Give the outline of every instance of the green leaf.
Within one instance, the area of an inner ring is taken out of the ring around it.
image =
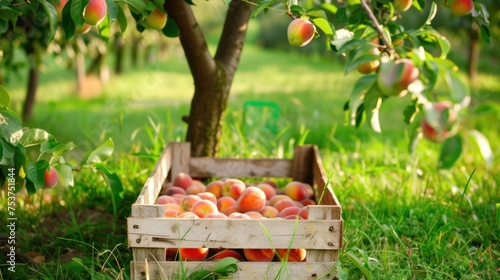
[[[45,46],[48,46],[53,39],[54,39],[58,24],[58,19],[57,12],[54,6],[46,0],[39,0],[41,5],[44,7],[45,12],[46,12],[49,25],[49,35],[45,40]]]
[[[316,18],[312,19],[312,21],[317,27],[321,29],[330,40],[332,40],[334,39],[335,29],[333,25],[329,22],[323,18]]]
[[[45,172],[49,167],[50,166],[48,162],[44,160],[39,160],[39,161],[35,163],[31,163],[28,165],[27,176],[28,179],[33,185],[35,192],[44,187],[45,182],[44,175]],[[31,195],[33,193],[29,193],[30,191],[27,192]]]
[[[12,22],[13,26],[16,26],[17,21],[18,17],[22,14],[20,12],[9,7],[7,7],[3,6],[5,7],[0,7],[0,19],[1,19],[7,22],[10,21]]]
[[[291,13],[296,16],[300,17],[306,14],[306,10],[301,6],[297,5],[292,5],[290,8]]]
[[[415,117],[418,112],[418,108],[417,103],[418,105],[418,100],[417,98],[413,98],[411,102],[407,105],[403,111],[403,118],[405,123],[408,124],[412,123]]]
[[[213,269],[215,272],[224,276],[228,276],[229,274],[234,273],[238,271],[238,267],[237,265],[238,261],[236,258],[232,257],[227,257],[222,259],[221,259],[215,264]]]
[[[5,166],[9,165],[9,166],[13,164],[15,153],[15,147],[10,143],[9,143],[2,138],[0,138],[0,165]]]
[[[461,154],[462,150],[462,139],[458,134],[445,140],[442,144],[440,153],[439,157],[438,168],[444,169],[448,169],[452,167],[455,162],[457,161]]]
[[[378,133],[381,133],[379,118],[379,110],[383,100],[381,94],[378,90],[377,86],[373,85],[370,89],[366,94],[364,100],[366,118],[370,121],[370,125],[373,130]]]
[[[98,163],[106,161],[112,154],[113,152],[114,147],[114,143],[110,137],[108,140],[107,140],[98,147],[93,151],[91,152],[86,161],[86,163]]]
[[[328,3],[321,3],[320,8],[333,14],[336,14],[338,10],[338,7],[332,4]]]
[[[327,20],[328,20],[325,11],[319,8],[311,8],[306,11],[306,16],[307,16],[311,18],[321,18]]]
[[[110,36],[111,32],[111,23],[110,19],[109,14],[106,14],[105,18],[103,20],[98,26],[99,33],[101,37],[102,40],[107,44],[109,41]]]
[[[72,18],[74,23],[77,28],[81,27],[84,23],[84,19],[83,14],[85,8],[88,4],[88,0],[71,0],[71,3],[68,2],[65,6],[70,6],[71,18]]]
[[[35,14],[39,7],[40,1],[41,0],[33,0],[29,1],[29,4],[31,12]]]
[[[40,145],[41,143],[49,141],[54,139],[54,137],[43,129],[34,128],[25,129],[19,143],[26,147],[34,146],[36,145]]]
[[[410,123],[407,129],[408,129],[409,141],[408,148],[408,152],[412,155],[413,155],[420,140],[422,136],[421,128],[420,130],[422,118],[424,115],[422,111],[419,111],[414,118],[413,122]]]
[[[271,6],[276,4],[279,1],[273,0],[263,0],[265,1],[261,1],[259,5],[252,11],[251,18],[254,18],[260,13],[267,8]]]
[[[480,35],[484,43],[490,44],[491,43],[490,39],[491,35],[490,29],[486,26],[484,25],[480,25]]]
[[[50,151],[53,155],[54,157],[63,155],[63,154],[76,148],[77,147],[73,142],[69,142],[67,143],[57,143],[55,146],[54,144],[52,148]]]
[[[112,0],[106,0],[107,8],[107,15],[109,18],[110,22],[114,22],[117,19],[118,15],[118,5]]]
[[[167,22],[164,28],[162,29],[162,33],[166,36],[170,38],[174,38],[179,37],[180,33],[180,31],[177,24],[176,23],[171,17],[167,17]]]
[[[431,4],[430,11],[429,9],[429,14],[426,21],[425,20],[425,25],[431,25],[432,21],[436,15],[437,13],[437,8],[438,8],[437,4],[433,1]]]
[[[62,13],[62,25],[61,23],[65,36],[66,40],[68,40],[74,36],[76,26],[72,16],[71,8],[72,6],[71,4],[73,0],[69,0],[63,8]]]
[[[358,50],[356,52],[354,55],[349,54],[348,58],[346,62],[344,74],[348,74],[350,72],[354,70],[360,65],[366,63],[368,63],[375,60],[380,60],[380,55],[371,53],[373,51],[375,47],[373,45],[367,44],[369,45],[365,45]]]
[[[74,181],[73,166],[69,164],[65,163],[61,164],[54,166],[58,172],[60,180],[61,178],[60,183],[64,186],[74,186]]]
[[[116,215],[119,208],[123,200],[124,196],[124,192],[121,180],[116,173],[112,172],[108,167],[103,164],[98,162],[94,162],[93,165],[95,168],[101,172],[101,174],[107,183],[109,188],[110,188],[113,208],[114,214]]]
[[[117,5],[118,9],[117,12],[117,20],[120,27],[121,32],[124,33],[125,33],[126,30],[128,25],[128,21],[126,16],[122,8],[123,7],[121,7]]]
[[[370,74],[364,76],[357,80],[353,88],[350,96],[349,103],[350,121],[351,125],[356,125],[358,117],[357,116],[358,108],[363,104],[363,100],[364,96],[369,89],[375,84],[377,78],[377,74]]]
[[[187,280],[215,280],[216,278],[213,272],[209,270],[203,269],[199,269],[194,271],[187,277]]]
[[[473,138],[478,146],[479,149],[482,156],[485,161],[487,169],[488,168],[492,166],[494,158],[493,153],[493,152],[489,143],[488,139],[480,132],[476,130],[470,130],[469,133]]]
[[[340,260],[339,260],[335,262],[334,267],[337,272],[337,276],[338,280],[346,280],[348,279],[348,275],[347,271],[342,268]]]
[[[23,133],[22,128],[22,122],[18,115],[15,112],[8,108],[0,108],[0,137],[2,137],[8,142],[14,146],[18,143],[21,138]]]
[[[9,107],[10,103],[10,96],[7,90],[4,86],[0,85],[0,107]]]
[[[146,8],[146,4],[145,1],[141,0],[119,0],[115,2],[123,2],[127,3],[133,12],[137,13],[142,14],[143,17],[147,16]]]
[[[465,83],[460,77],[458,72],[454,72],[448,71],[445,75],[446,82],[450,93],[451,98],[449,99],[455,103],[460,103],[465,97],[470,95],[469,90],[469,89]]]
[[[482,25],[487,26],[490,24],[489,18],[489,14],[488,10],[484,4],[476,2],[474,2],[474,8],[471,13],[471,15],[473,19],[478,25]]]

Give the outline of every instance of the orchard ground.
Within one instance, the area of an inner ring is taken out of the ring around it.
[[[344,246],[340,255],[341,269],[346,270],[351,279],[498,279],[500,263],[499,235],[500,223],[497,204],[500,200],[500,167],[498,159],[500,135],[495,126],[500,119],[497,111],[473,115],[466,123],[487,135],[496,156],[492,166],[488,170],[473,143],[466,140],[466,152],[451,170],[441,171],[436,170],[438,146],[424,141],[420,143],[414,156],[409,155],[402,117],[402,100],[393,100],[383,104],[381,112],[382,135],[376,135],[366,124],[358,129],[344,125],[343,105],[348,98],[357,74],[343,75],[343,66],[338,59],[311,58],[292,53],[265,51],[247,44],[233,87],[220,147],[220,156],[252,158],[267,157],[291,157],[294,145],[305,143],[318,144],[325,168],[342,205],[345,222]],[[20,252],[29,253],[40,265],[32,271],[26,265],[18,264],[18,279],[36,278],[87,279],[90,274],[94,279],[128,278],[131,252],[127,247],[125,219],[130,213],[130,208],[162,150],[169,141],[182,141],[187,127],[181,121],[181,116],[189,114],[189,102],[193,92],[192,79],[183,57],[172,53],[168,60],[141,67],[112,78],[101,97],[83,100],[71,95],[74,84],[73,73],[65,72],[50,60],[40,86],[34,117],[26,126],[44,128],[62,141],[72,141],[81,148],[94,147],[107,137],[113,137],[116,148],[111,164],[124,183],[125,199],[117,217],[113,217],[109,191],[98,175],[85,171],[76,176],[75,188],[57,188],[40,192],[28,200],[20,201],[16,213],[18,220],[16,232]],[[480,84],[474,94],[474,105],[500,101],[500,83],[495,68],[480,72]],[[9,88],[19,110],[24,90],[15,81]],[[273,116],[273,107],[245,105],[246,101],[270,102],[262,105],[277,104],[280,109],[279,115]],[[73,156],[78,161],[85,153],[78,149]],[[7,195],[3,195],[0,202],[5,205]]]

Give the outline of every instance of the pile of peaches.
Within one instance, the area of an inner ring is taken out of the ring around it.
[[[296,181],[289,182],[283,188],[279,188],[275,182],[270,180],[262,182],[247,184],[239,179],[229,178],[212,181],[206,185],[198,180],[194,180],[189,174],[179,173],[174,178],[172,182],[165,182],[155,203],[165,205],[165,218],[201,218],[208,219],[212,218],[233,219],[307,219],[308,215],[307,206],[316,204],[312,198],[314,193],[313,187],[308,184]],[[297,262],[304,261],[306,257],[306,249],[243,249],[239,250],[229,249],[189,248],[166,249],[167,260],[172,260],[176,258],[180,258],[185,261],[203,261],[207,259],[216,260],[226,257],[233,257],[239,260],[254,261],[268,261],[286,259],[291,262]]]

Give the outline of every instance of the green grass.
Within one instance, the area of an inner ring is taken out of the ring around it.
[[[221,156],[253,158],[262,157],[291,157],[294,145],[305,143],[318,144],[326,171],[332,179],[332,186],[342,205],[345,224],[344,244],[340,256],[340,270],[348,273],[348,279],[498,279],[500,263],[499,234],[500,225],[496,205],[499,201],[500,166],[498,160],[500,135],[494,124],[498,122],[498,117],[491,113],[473,115],[465,125],[478,129],[489,138],[496,156],[492,168],[486,169],[476,147],[466,139],[466,150],[453,169],[445,171],[436,170],[438,146],[424,142],[420,143],[413,157],[406,151],[407,139],[401,117],[403,100],[393,100],[383,104],[381,113],[383,134],[379,135],[372,132],[367,125],[357,129],[344,125],[343,104],[348,97],[357,74],[343,75],[343,66],[336,61],[312,59],[295,54],[261,50],[251,46],[246,46],[234,84],[220,147]],[[167,61],[152,65],[146,65],[113,78],[101,97],[81,101],[72,94],[73,78],[51,62],[47,62],[47,73],[43,75],[34,117],[25,125],[47,129],[61,141],[73,141],[83,149],[95,147],[104,139],[112,136],[116,144],[116,151],[110,163],[125,185],[125,198],[116,222],[112,216],[112,207],[108,191],[98,175],[88,171],[77,174],[75,187],[41,192],[28,199],[19,201],[16,214],[18,218],[17,236],[20,252],[35,252],[46,259],[35,271],[19,264],[17,279],[103,279],[128,278],[131,252],[127,247],[125,219],[130,214],[130,207],[152,169],[161,150],[169,141],[182,141],[186,128],[179,118],[189,113],[189,101],[193,93],[192,80],[183,59],[172,55]],[[475,102],[498,101],[500,86],[497,73],[481,73],[480,86],[474,96]],[[270,116],[266,108],[250,108],[243,120],[243,103],[250,100],[275,102],[280,108],[275,130],[269,128],[264,116]],[[23,96],[21,80],[9,85],[17,109]],[[78,149],[73,160],[78,161],[85,152]],[[6,194],[2,192],[0,201],[4,206]],[[3,278],[11,276],[2,269]]]

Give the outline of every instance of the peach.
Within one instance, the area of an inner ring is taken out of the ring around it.
[[[302,208],[301,209],[298,213],[299,216],[303,219],[307,220],[308,218],[308,208],[307,206]]]
[[[44,188],[46,189],[50,189],[56,186],[58,182],[58,179],[59,175],[56,169],[52,166],[51,166],[46,170],[44,172]]]
[[[195,213],[198,217],[203,218],[207,216],[208,214],[213,213],[218,213],[218,210],[216,204],[209,200],[202,200],[195,202],[192,206],[190,212],[191,212]]]
[[[195,181],[187,188],[186,187],[186,192],[187,194],[191,194],[195,195],[206,191],[206,187],[203,183]]]
[[[236,205],[236,200],[235,200],[231,197],[224,196],[217,199],[217,206],[220,212],[223,212],[230,207],[232,207],[234,206],[237,210]]]
[[[237,212],[234,212],[226,216],[229,218],[234,219],[251,219],[251,217],[245,214]]]
[[[474,8],[474,4],[472,0],[448,0],[447,5],[453,15],[458,16],[464,16],[470,14]]]
[[[209,249],[207,248],[180,248],[179,251],[179,256],[181,260],[186,261],[204,261],[206,258],[208,254]]]
[[[298,214],[302,208],[295,206],[291,206],[286,208],[281,211],[280,212],[279,217],[285,218],[285,217],[293,215],[298,215]]]
[[[219,260],[228,257],[232,257],[240,261],[244,260],[243,259],[243,257],[241,254],[234,250],[230,249],[225,249],[221,251],[216,253],[215,253],[212,259],[215,260]]]
[[[198,217],[195,213],[191,212],[182,212],[178,214],[176,218],[180,218],[193,219],[197,219],[201,217]]]
[[[224,183],[220,180],[216,180],[209,183],[206,187],[206,191],[212,193],[218,198],[222,197],[222,187]]]
[[[380,64],[379,58],[371,61],[360,64],[357,68],[357,71],[362,74],[368,74],[376,71],[378,68]],[[380,55],[380,52],[377,47],[375,47],[369,51],[369,54]]]
[[[457,132],[450,129],[457,120],[457,112],[453,110],[453,104],[448,101],[441,101],[433,104],[434,105],[430,109],[426,111],[426,115],[421,122],[421,126],[422,132],[425,138],[432,142],[439,143],[443,142],[446,139],[454,135]],[[428,118],[433,118],[432,122],[429,122]]]
[[[271,180],[265,180],[265,181],[261,183],[264,183],[270,185],[275,189],[279,188],[278,187],[277,183],[275,181]]]
[[[247,187],[241,194],[237,201],[238,210],[243,213],[251,211],[255,211],[260,212],[266,204],[266,195],[263,190],[256,187]]]
[[[412,5],[412,0],[394,0],[394,6],[395,10],[403,12],[408,10]]]
[[[261,215],[266,218],[274,218],[278,216],[279,214],[279,212],[275,207],[271,206],[265,206],[260,212]]]
[[[311,198],[307,187],[304,183],[296,181],[292,181],[285,185],[284,190],[285,194],[291,198],[293,200],[299,201],[307,198]]]
[[[164,214],[165,217],[170,218],[174,218],[179,216],[181,212],[179,210],[173,209],[167,209],[166,207]]]
[[[182,213],[183,212],[189,212],[194,204],[197,202],[202,200],[199,196],[193,195],[187,195],[180,201],[179,205]]]
[[[83,23],[83,25],[75,30],[75,33],[78,34],[84,34],[88,33],[91,29],[91,26],[85,23]]]
[[[287,31],[288,40],[291,45],[295,46],[299,46],[301,47],[307,45],[314,37],[316,33],[316,27],[312,22],[307,19],[303,18],[295,18],[289,25]]]
[[[169,196],[171,196],[175,194],[179,194],[186,195],[186,191],[183,188],[175,186],[172,186],[167,189],[166,188],[165,194]]]
[[[201,192],[196,195],[198,196],[204,200],[208,200],[212,202],[217,205],[217,199],[214,194],[213,194],[209,192]]]
[[[218,212],[216,213],[210,213],[203,218],[207,218],[205,219],[213,218],[217,218],[226,219],[227,217],[228,216],[222,213]]]
[[[278,194],[274,196],[269,200],[269,205],[271,206],[275,206],[277,202],[281,201],[282,200],[293,200],[290,197],[284,194]]]
[[[293,249],[276,249],[276,254],[279,258],[281,260],[286,260],[289,262],[301,262],[305,260],[306,258],[306,250],[304,249],[297,249],[291,248]]]
[[[264,261],[268,262],[273,260],[275,253],[274,249],[270,249],[264,248],[255,249],[245,248],[243,251],[246,261]]]
[[[180,203],[180,201],[187,195],[183,194],[181,194],[175,193],[177,194],[173,194],[170,196],[176,200],[179,205]]]
[[[57,14],[58,16],[58,20],[61,21],[62,21],[62,11],[68,0],[60,0],[56,7]]]
[[[377,83],[378,87],[383,94],[389,96],[402,96],[406,95],[408,86],[412,83],[418,79],[420,73],[418,68],[413,64],[412,60],[406,58],[402,58],[395,61],[384,59],[381,62],[378,73],[377,79]]]
[[[301,202],[303,206],[314,205],[316,205],[316,203],[313,199],[307,198],[308,199],[304,199],[299,202]]]
[[[183,173],[181,172],[175,176],[172,182],[174,186],[180,187],[184,189],[186,189],[193,184],[193,180],[191,176],[188,174]]]
[[[166,195],[161,195],[156,199],[155,204],[162,204],[173,203],[177,203],[177,202],[173,197]]]
[[[231,206],[224,210],[223,213],[228,216],[232,214],[233,213],[240,213],[237,211],[239,211],[237,206],[235,205],[233,206]]]
[[[281,212],[285,209],[289,207],[297,207],[295,203],[295,201],[291,200],[280,200],[273,206],[280,212]]]
[[[85,22],[89,25],[99,25],[105,17],[107,13],[107,7],[106,0],[89,0],[87,5],[84,10],[84,16]]]
[[[246,187],[245,183],[240,180],[236,179],[229,179],[225,180],[223,185],[222,188],[222,196],[229,196],[236,200],[238,199],[241,194],[246,188]]]
[[[270,184],[264,183],[259,183],[261,184],[257,184],[256,187],[264,191],[267,200],[271,199],[275,194],[276,196],[276,189],[272,186]]]
[[[243,213],[247,215],[252,219],[262,219],[265,217],[262,214],[256,211],[250,211],[248,212]]]
[[[168,188],[172,187],[174,185],[170,182],[164,182],[162,185],[162,187],[160,191],[160,195],[165,195]]]
[[[177,255],[178,251],[178,249],[176,248],[165,248],[166,260],[169,261],[174,261]]]
[[[162,30],[166,24],[167,20],[167,14],[161,11],[157,8],[155,6],[155,10],[149,13],[149,14],[146,18],[146,23],[149,28],[157,30]]]

